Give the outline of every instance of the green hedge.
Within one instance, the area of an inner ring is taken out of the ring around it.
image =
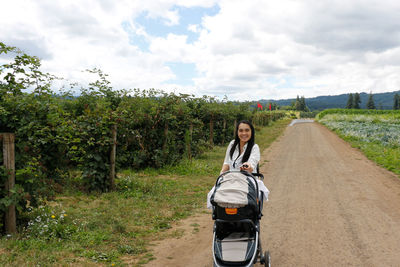
[[[18,209],[25,209],[28,205],[35,206],[41,198],[50,198],[69,184],[79,185],[79,190],[90,191],[107,191],[112,189],[109,179],[110,167],[110,154],[113,141],[111,131],[115,126],[117,130],[117,153],[116,158],[117,168],[133,168],[160,167],[176,163],[184,157],[191,158],[197,156],[213,145],[224,145],[233,139],[235,121],[246,119],[254,122],[258,126],[268,125],[271,120],[277,120],[285,115],[281,112],[259,112],[249,103],[222,101],[206,96],[200,98],[189,95],[177,95],[155,90],[114,90],[107,79],[107,75],[96,69],[88,71],[97,76],[97,80],[81,88],[79,96],[74,96],[70,92],[56,93],[52,91],[51,86],[54,76],[40,72],[40,61],[0,42],[0,53],[15,53],[14,61],[0,66],[0,74],[3,78],[0,82],[0,132],[15,132],[16,178],[18,192],[11,198],[6,197],[4,190],[0,191],[0,210],[3,211],[10,201],[16,202]],[[0,182],[4,183],[6,176],[1,169]],[[79,174],[71,176],[71,171]],[[2,163],[2,152],[0,158]]]

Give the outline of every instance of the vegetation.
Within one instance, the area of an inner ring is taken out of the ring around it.
[[[349,109],[328,109],[323,111],[322,111],[317,115],[317,119],[321,120],[322,119],[326,116],[331,114],[335,114],[342,115],[340,114],[349,115],[379,115],[392,117],[397,118],[399,111],[389,110],[369,110],[363,109],[359,110],[355,109],[347,110]]]
[[[354,102],[353,98],[353,94],[351,93],[350,92],[349,96],[346,106],[347,109],[352,109],[353,107],[353,102]]]
[[[349,94],[342,94],[340,95],[331,95],[314,97],[306,99],[307,106],[311,111],[320,110],[330,109],[335,108],[346,108],[346,104],[348,100]],[[393,109],[394,96],[396,93],[400,95],[400,91],[394,91],[396,92],[379,93],[375,93],[373,96],[377,109],[389,110]],[[290,109],[292,104],[295,103],[296,99],[283,99],[281,100],[260,100],[259,103],[265,103],[269,102],[274,103],[281,109]],[[362,109],[367,109],[366,105],[369,95],[370,94],[364,93],[354,93],[353,96],[353,101],[359,94],[359,108]],[[358,107],[354,106],[356,110]]]
[[[303,111],[301,112],[300,113],[300,118],[315,118],[320,111],[305,112]]]
[[[373,97],[372,93],[371,93],[368,98],[367,105],[367,109],[376,109],[374,99],[373,101]]]
[[[365,110],[327,110],[320,113],[318,116],[319,121],[336,132],[340,136],[351,143],[355,147],[359,148],[365,153],[367,157],[393,172],[400,174],[400,111]]]
[[[115,189],[114,181],[110,175],[113,141],[113,131],[117,131],[116,150],[116,170],[129,168],[140,170],[150,167],[158,168],[176,164],[181,160],[199,156],[214,145],[223,145],[232,138],[235,122],[244,119],[252,120],[259,127],[270,124],[272,120],[276,120],[286,115],[281,112],[258,112],[250,107],[249,103],[235,103],[227,101],[219,101],[211,97],[198,98],[188,95],[177,95],[155,90],[114,90],[107,79],[107,75],[98,69],[85,70],[96,78],[85,87],[81,85],[80,96],[75,96],[68,90],[57,94],[51,90],[52,81],[57,78],[49,74],[40,72],[40,59],[25,54],[16,48],[0,43],[0,54],[9,53],[15,56],[10,63],[0,66],[0,116],[0,132],[13,132],[16,137],[16,188],[9,196],[2,186],[0,192],[0,213],[2,217],[7,206],[14,203],[18,210],[18,224],[22,225],[26,223],[19,215],[31,207],[36,207],[46,200],[51,200],[56,194],[68,190],[76,190],[84,192],[107,192]],[[0,183],[4,184],[7,177],[6,170],[1,166],[0,173]],[[0,162],[4,161],[0,153]],[[80,86],[74,83],[73,88]]]
[[[151,253],[149,243],[160,238],[181,236],[185,233],[178,231],[165,231],[172,227],[174,223],[196,212],[204,212],[207,192],[211,189],[220,170],[227,145],[215,147],[192,160],[182,159],[178,164],[165,166],[161,168],[147,168],[140,170],[128,169],[120,171],[116,181],[116,191],[103,193],[93,192],[88,194],[77,191],[71,191],[56,195],[54,200],[45,202],[37,208],[32,207],[22,213],[20,219],[26,221],[27,226],[20,230],[20,234],[12,238],[3,237],[0,241],[0,266],[7,266],[109,266],[139,266],[155,257]],[[268,147],[283,131],[291,120],[287,119],[274,122],[267,127],[257,127],[256,140],[262,150]]]
[[[400,108],[400,95],[396,93],[393,98],[394,98],[393,101],[393,110],[399,110]]]
[[[352,109],[352,108],[356,109],[360,109],[360,105],[361,101],[359,93],[355,93],[353,98],[353,94],[351,92],[347,101],[346,108],[348,109]]]
[[[294,105],[294,109],[297,111],[301,111],[308,112],[309,110],[307,106],[305,101],[305,97],[303,95],[300,99],[299,96],[297,96],[296,101]]]
[[[360,109],[361,99],[360,100],[360,95],[359,93],[355,93],[352,107],[355,109]]]
[[[269,101],[266,105],[266,109],[272,110],[276,110],[280,109],[280,108],[276,103]]]
[[[269,101],[266,106],[267,106],[269,110],[269,107],[271,107],[271,110],[291,111],[295,111],[308,112],[310,111],[306,104],[305,97],[303,96],[301,97],[297,96],[296,100],[293,100],[289,103],[291,104],[283,105],[279,105],[276,103],[280,101]]]

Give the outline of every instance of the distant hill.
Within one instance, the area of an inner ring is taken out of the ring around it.
[[[348,100],[349,94],[342,94],[340,95],[335,95],[321,96],[310,98],[305,99],[307,105],[311,111],[316,110],[322,110],[332,108],[345,108]],[[394,96],[396,93],[400,94],[400,91],[396,91],[392,92],[384,93],[379,93],[373,94],[373,98],[377,109],[393,109],[393,104]],[[290,106],[292,102],[297,100],[294,97],[293,99],[273,100],[260,100],[259,102],[264,105],[269,102],[275,103],[280,106]],[[362,109],[366,108],[366,104],[368,100],[369,93],[360,93],[361,102],[360,106]]]

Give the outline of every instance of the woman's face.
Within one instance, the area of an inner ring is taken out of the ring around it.
[[[251,137],[252,134],[251,129],[249,125],[245,123],[240,123],[238,127],[238,135],[241,142],[245,142],[245,143],[249,141]]]

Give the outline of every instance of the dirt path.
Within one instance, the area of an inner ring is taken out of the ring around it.
[[[316,123],[302,123],[287,127],[283,136],[262,154],[263,163],[261,170],[266,176],[265,183],[271,192],[269,201],[264,207],[264,215],[261,228],[263,248],[270,250],[272,266],[400,266],[400,179],[395,175],[377,166],[355,149],[322,126]],[[179,239],[162,240],[154,248],[154,255],[157,259],[149,263],[148,266],[212,266],[211,253],[212,229],[211,214],[200,214],[183,222],[181,226],[187,234]],[[198,230],[193,231],[193,226],[196,222]]]

